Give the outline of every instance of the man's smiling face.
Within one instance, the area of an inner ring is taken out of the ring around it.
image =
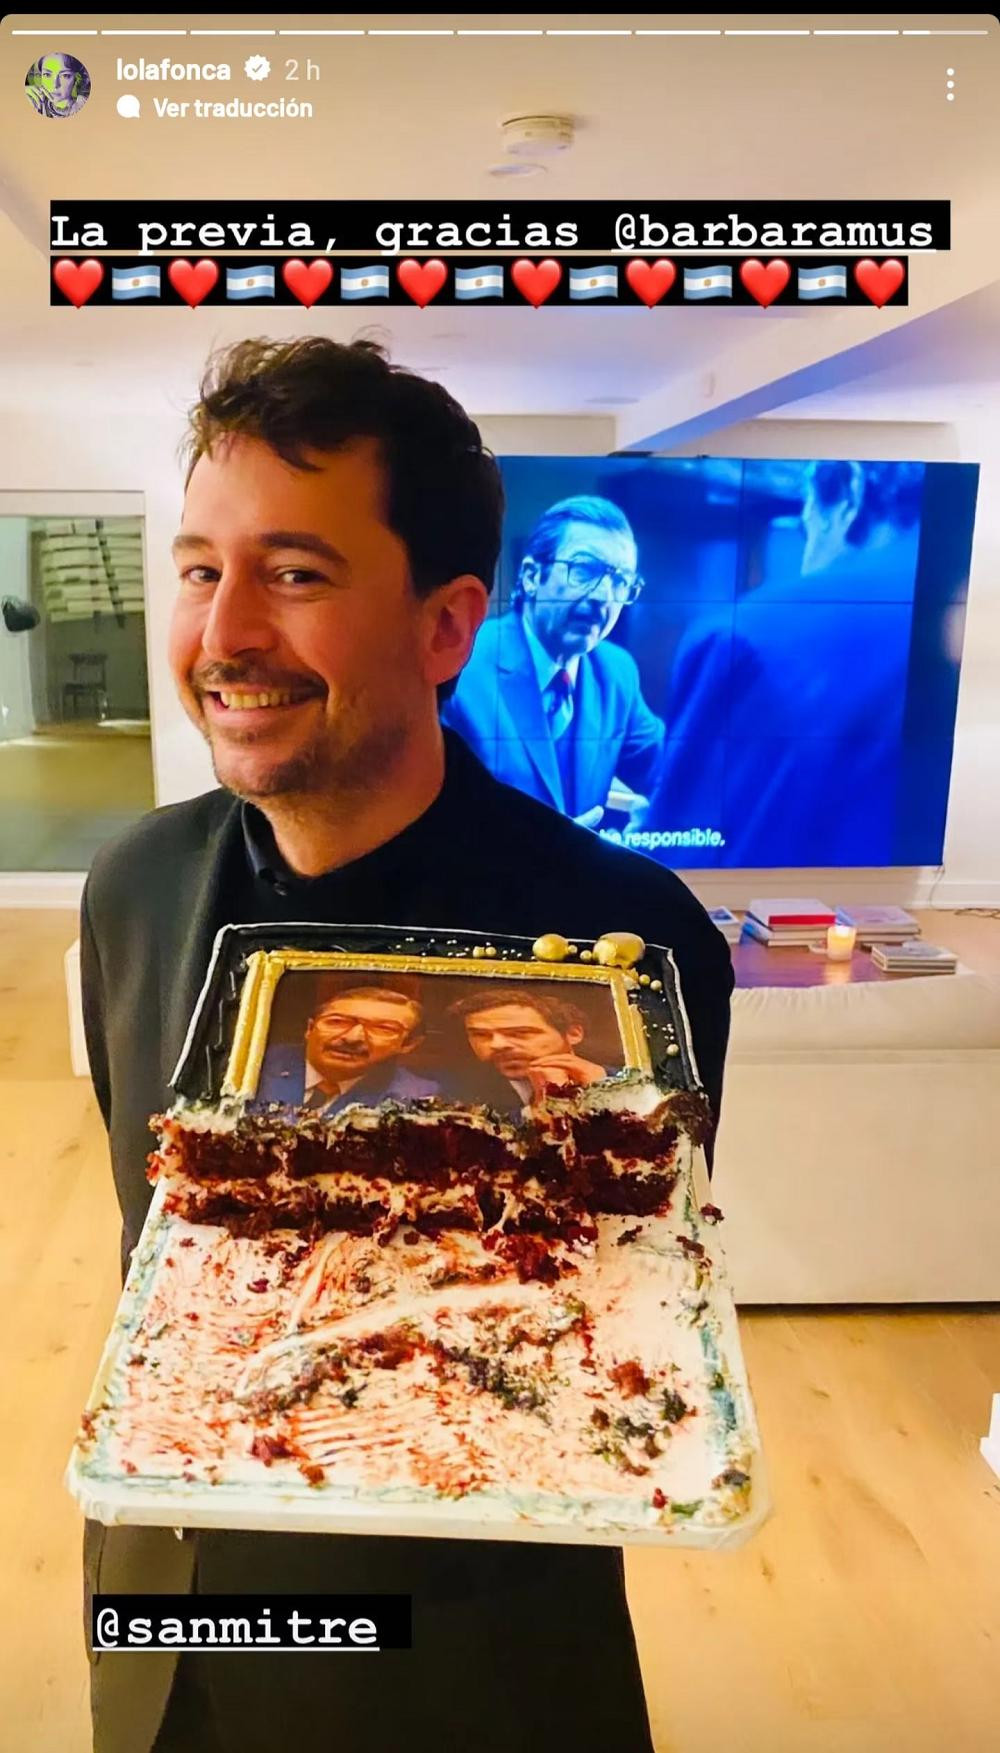
[[[361,439],[333,454],[308,453],[315,471],[294,468],[258,439],[238,436],[200,457],[191,474],[174,554],[181,581],[170,636],[170,663],[185,711],[209,741],[219,783],[248,799],[303,797],[361,788],[401,746],[427,692],[422,666],[430,608],[412,589],[406,546],[384,521],[382,469],[374,441]]]

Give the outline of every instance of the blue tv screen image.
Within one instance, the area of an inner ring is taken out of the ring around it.
[[[442,718],[467,740],[494,774],[610,839],[678,868],[775,868],[938,864],[942,857],[978,474],[977,465],[879,461],[614,458],[500,458],[507,506],[503,548],[488,617]]]

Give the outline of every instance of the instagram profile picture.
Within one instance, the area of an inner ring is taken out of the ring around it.
[[[28,70],[25,79],[26,94],[36,113],[48,119],[61,119],[75,115],[84,107],[90,95],[91,83],[89,72],[81,61],[65,52],[55,52],[39,57]]]

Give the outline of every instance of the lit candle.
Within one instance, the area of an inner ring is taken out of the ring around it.
[[[856,929],[852,926],[841,924],[834,924],[827,929],[827,958],[834,961],[849,961],[854,951],[856,942]]]

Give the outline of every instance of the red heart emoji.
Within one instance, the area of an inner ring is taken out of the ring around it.
[[[214,287],[219,277],[219,271],[215,262],[204,259],[195,264],[185,260],[171,261],[168,270],[168,278],[172,287],[192,309],[196,308]]]
[[[676,280],[676,270],[674,264],[665,258],[650,264],[643,260],[630,261],[626,269],[626,280],[630,287],[647,307],[651,308],[661,301]]]
[[[414,259],[407,259],[398,266],[397,275],[400,287],[422,309],[434,298],[444,285],[447,277],[445,263],[435,258],[422,263]]]
[[[761,306],[766,308],[784,289],[790,278],[790,268],[784,261],[776,259],[766,265],[755,259],[744,262],[740,268],[740,278],[744,286]]]
[[[81,262],[70,259],[63,259],[56,263],[53,272],[53,278],[58,288],[71,303],[78,309],[88,301],[104,278],[104,266],[99,260],[91,258]]]
[[[300,303],[310,308],[330,286],[333,276],[333,270],[330,263],[322,258],[307,264],[300,259],[294,259],[283,264],[282,276],[287,286]]]
[[[904,267],[897,259],[889,259],[880,264],[871,259],[864,259],[855,266],[855,279],[862,292],[879,308],[887,303],[902,284],[904,277]]]
[[[562,275],[561,265],[553,259],[546,259],[536,264],[524,258],[514,263],[511,272],[511,278],[516,288],[536,309],[545,302],[560,282]]]

